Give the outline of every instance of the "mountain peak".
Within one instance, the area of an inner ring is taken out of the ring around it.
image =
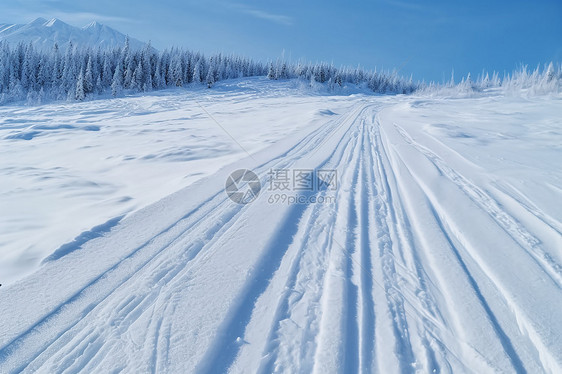
[[[92,22],[82,28],[83,29],[93,29],[102,27],[103,25],[96,21],[92,21]]]
[[[71,42],[73,46],[82,47],[95,47],[110,48],[123,46],[125,42],[126,36],[118,31],[94,21],[81,28],[70,25],[54,17],[48,21],[44,18],[40,17],[27,24],[0,24],[0,41],[4,40],[16,44],[21,42],[26,43],[32,42],[36,48],[49,49],[56,43],[61,47],[66,46]],[[130,38],[130,43],[132,48],[141,48],[145,45],[138,40]]]
[[[57,18],[53,18],[48,21],[45,21],[44,26],[49,27],[54,27],[63,25],[67,25],[66,23]]]
[[[37,18],[28,24],[28,25],[32,25],[37,26],[45,24],[48,21],[45,18],[39,17]]]

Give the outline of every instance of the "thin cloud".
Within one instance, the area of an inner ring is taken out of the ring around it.
[[[291,25],[293,22],[292,18],[291,18],[287,16],[274,14],[259,10],[255,9],[245,9],[247,10],[242,10],[246,13],[255,17],[275,22],[275,23],[287,25]]]
[[[231,4],[234,8],[241,12],[257,18],[273,22],[279,24],[289,26],[293,24],[293,18],[283,15],[269,12],[253,8],[251,8],[241,4]]]

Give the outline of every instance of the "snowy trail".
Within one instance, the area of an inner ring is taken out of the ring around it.
[[[215,174],[124,219],[107,234],[86,243],[82,249],[45,264],[39,271],[0,292],[0,372],[25,372],[241,372],[342,373],[477,372],[555,373],[562,371],[562,322],[556,313],[562,309],[560,234],[557,219],[522,198],[508,182],[499,185],[453,149],[420,132],[400,116],[401,101],[382,99],[359,99],[347,112],[300,137],[293,137]],[[271,191],[264,190],[271,169],[337,169],[339,188],[301,192],[306,204],[270,203]],[[221,189],[228,174],[239,167],[249,167],[258,175],[264,187],[258,199],[244,206],[233,203]],[[32,301],[34,308],[14,307]]]

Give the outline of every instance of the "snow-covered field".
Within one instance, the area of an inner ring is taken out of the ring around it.
[[[0,372],[164,372],[233,373],[474,372],[562,372],[562,210],[562,95],[528,97],[490,93],[471,98],[310,94],[286,84],[254,80],[223,83],[213,90],[169,91],[143,97],[25,107],[0,107],[0,280],[0,337]],[[274,190],[270,183],[273,171],[307,171],[315,178],[323,171],[336,171],[338,185],[322,186],[319,178],[311,191]],[[243,206],[232,202],[223,189],[230,173],[238,169],[252,169],[263,183],[258,199]]]
[[[164,91],[143,97],[101,100],[82,103],[58,103],[40,106],[0,106],[0,283],[7,284],[35,270],[42,260],[63,245],[70,249],[91,236],[89,230],[99,225],[95,232],[104,231],[117,222],[120,217],[156,201],[231,163],[294,133],[300,129],[309,130],[325,122],[331,115],[327,108],[342,113],[354,103],[354,97],[303,96],[291,83],[271,87],[264,78],[222,84],[214,90]]]

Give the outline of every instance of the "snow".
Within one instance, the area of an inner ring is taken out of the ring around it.
[[[265,79],[243,79],[221,83],[211,90],[169,90],[149,95],[78,103],[59,103],[33,107],[10,106],[0,108],[0,250],[2,254],[0,265],[0,372],[8,372],[317,372],[520,372],[560,372],[562,368],[562,287],[562,171],[560,167],[562,136],[562,95],[509,95],[493,89],[470,97],[391,96],[311,94],[289,82],[271,82]],[[266,188],[271,169],[337,170],[338,188],[298,193],[307,203],[271,203],[275,192]],[[242,206],[231,201],[223,190],[229,173],[239,169],[252,169],[263,183],[257,200]]]
[[[219,168],[281,139],[302,127],[308,127],[325,118],[326,105],[322,96],[301,103],[302,94],[288,84],[285,89],[272,90],[265,79],[252,79],[252,88],[245,87],[249,82],[225,83],[215,90],[190,87],[188,91],[170,90],[144,97],[101,100],[77,104],[64,102],[34,107],[0,106],[0,212],[0,244],[3,254],[0,260],[0,283],[7,284],[32,272],[44,258],[61,246],[65,248],[84,232],[93,227],[130,213],[215,172]],[[329,101],[337,109],[348,104],[351,99],[334,97]],[[240,148],[204,111],[211,114],[245,149]]]
[[[38,18],[26,24],[0,24],[0,41],[5,40],[15,45],[20,42],[27,43],[32,42],[34,46],[39,49],[48,50],[52,49],[55,43],[58,43],[60,48],[65,49],[70,41],[76,46],[93,48],[98,47],[104,48],[121,47],[125,42],[126,36],[118,31],[94,21],[87,25],[81,28],[70,25],[56,18],[48,20],[42,18]],[[144,43],[130,37],[130,46],[135,49],[142,48]]]

